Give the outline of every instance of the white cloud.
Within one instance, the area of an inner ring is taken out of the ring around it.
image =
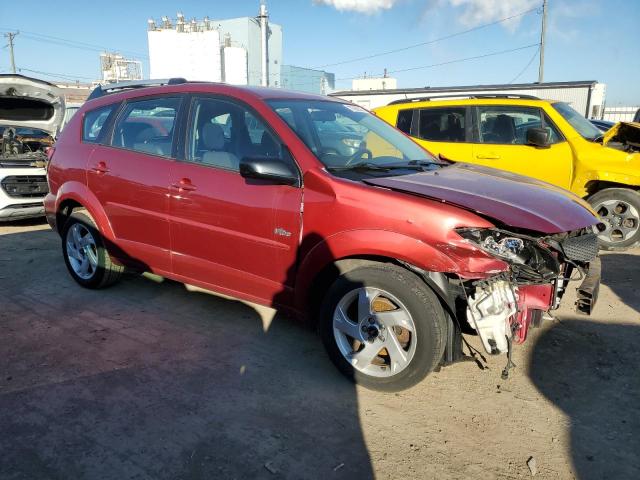
[[[471,27],[509,17],[526,11],[541,5],[541,0],[511,0],[507,1],[503,0],[444,0],[453,7],[458,7],[462,9],[459,19],[459,23]],[[522,17],[517,17],[504,23],[505,28],[512,31],[518,26]]]
[[[373,14],[381,10],[386,10],[391,8],[400,0],[313,0],[315,4],[321,4],[331,6],[340,11],[352,11],[367,14]]]

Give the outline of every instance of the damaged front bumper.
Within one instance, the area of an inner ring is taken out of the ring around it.
[[[481,280],[468,280],[462,283],[466,299],[466,318],[470,326],[477,332],[487,353],[492,354],[510,353],[512,343],[520,344],[526,340],[529,329],[540,325],[545,312],[558,308],[571,277],[577,272],[582,276],[582,283],[577,289],[576,310],[580,313],[591,314],[597,301],[601,274],[600,260],[597,256],[597,240],[593,234],[584,232],[576,234],[568,234],[555,238],[548,237],[535,244],[535,250],[545,250],[535,262],[537,269],[523,268],[532,266],[534,262],[525,263],[521,261],[510,264],[509,270]],[[539,273],[539,278],[535,278],[535,273]]]

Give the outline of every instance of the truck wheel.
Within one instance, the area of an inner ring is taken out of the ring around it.
[[[446,317],[440,302],[432,290],[418,277],[410,271],[391,264],[375,264],[356,268],[340,275],[326,293],[320,312],[319,328],[323,343],[331,359],[341,372],[357,383],[372,389],[384,391],[397,391],[411,387],[419,382],[436,367],[442,358],[445,347]]]
[[[640,193],[633,190],[621,188],[612,188],[599,191],[588,199],[593,208],[601,218],[603,226],[597,231],[601,248],[605,250],[622,250],[630,248],[640,241]]]
[[[77,283],[84,287],[93,289],[104,288],[117,282],[125,268],[113,262],[106,249],[102,238],[93,220],[88,216],[82,213],[75,212],[69,218],[63,227],[62,236],[62,248],[64,260],[71,275]]]

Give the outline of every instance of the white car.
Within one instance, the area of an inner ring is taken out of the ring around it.
[[[5,221],[44,216],[43,198],[48,191],[46,174],[47,148],[52,146],[65,117],[65,103],[61,91],[54,85],[44,81],[19,75],[0,75],[0,221]]]

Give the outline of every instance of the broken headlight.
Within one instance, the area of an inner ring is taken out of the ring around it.
[[[514,263],[524,264],[527,260],[525,245],[525,240],[520,238],[514,237],[502,232],[490,229],[459,228],[455,230],[461,237],[469,241],[484,251],[501,259]]]
[[[536,282],[552,278],[559,273],[558,260],[550,250],[542,245],[533,238],[527,236],[514,234],[506,231],[495,229],[467,228],[459,228],[455,230],[460,236],[488,254],[506,261],[512,265],[520,280]]]

